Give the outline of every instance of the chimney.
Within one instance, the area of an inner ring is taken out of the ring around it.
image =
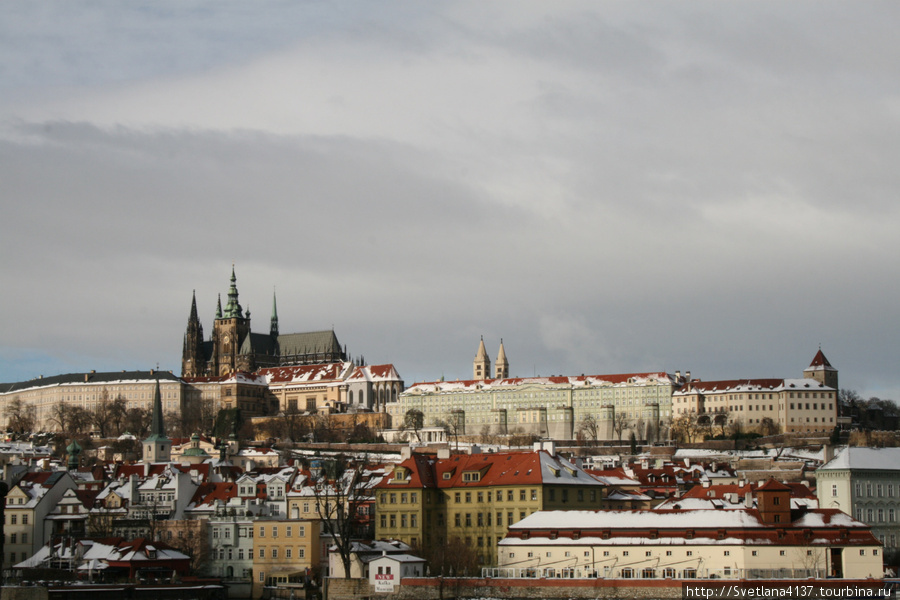
[[[744,499],[744,503],[746,508],[752,508],[753,506],[753,497],[752,492],[748,491],[746,491]]]

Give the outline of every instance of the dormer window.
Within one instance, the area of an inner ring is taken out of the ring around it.
[[[480,481],[481,477],[481,473],[477,471],[470,472],[463,472],[463,482],[475,482]]]

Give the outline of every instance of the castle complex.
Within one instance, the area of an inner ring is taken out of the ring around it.
[[[290,366],[340,362],[347,360],[346,351],[342,350],[334,331],[320,331],[286,334],[279,334],[277,306],[274,294],[269,333],[252,333],[249,307],[245,312],[239,302],[234,269],[232,269],[231,282],[227,303],[223,311],[220,297],[217,306],[211,339],[204,341],[203,328],[198,316],[195,293],[193,297],[187,328],[184,337],[182,363],[182,377],[191,377],[227,375],[235,371],[253,372],[262,367]]]

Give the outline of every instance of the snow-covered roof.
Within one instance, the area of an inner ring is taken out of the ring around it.
[[[900,448],[884,448],[848,447],[839,452],[833,459],[821,467],[820,470],[841,470],[850,469],[873,470],[900,470]]]
[[[573,387],[586,387],[595,386],[599,387],[643,385],[674,385],[674,378],[664,372],[642,373],[613,375],[565,376],[471,380],[426,382],[416,383],[403,392],[403,395],[433,393],[499,391],[517,388],[528,385],[542,386],[551,385],[555,386],[566,385]]]

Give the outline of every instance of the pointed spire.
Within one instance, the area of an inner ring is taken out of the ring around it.
[[[500,346],[497,359],[495,365],[495,378],[500,379],[504,379],[509,377],[509,366],[504,347],[502,337],[500,341]]]
[[[273,288],[273,303],[271,319],[270,328],[270,335],[273,337],[277,337],[279,334],[276,295]]]
[[[157,376],[154,397],[151,420],[151,428],[150,432],[151,436],[156,435],[163,437],[165,437],[165,429],[163,419],[163,413],[160,388],[159,380]]]
[[[223,315],[221,299],[221,294],[219,294],[218,297],[216,313],[215,319],[219,319],[223,318]]]
[[[483,339],[483,335],[481,338],[476,356],[473,362],[473,379],[478,380],[483,380],[490,377],[490,360],[487,354]]]
[[[196,290],[193,290],[191,312],[190,311],[189,321],[199,321],[196,302]]]
[[[238,291],[236,285],[236,276],[233,264],[230,289],[228,295],[228,301],[226,305],[224,314],[225,318],[242,318],[242,308],[239,303],[238,298]]]

